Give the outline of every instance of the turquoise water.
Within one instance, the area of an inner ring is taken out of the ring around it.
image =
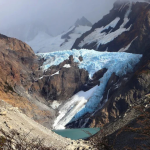
[[[85,139],[89,137],[90,137],[95,134],[99,131],[100,131],[100,128],[82,128],[78,129],[70,129],[58,130],[54,130],[52,131],[64,137],[72,139],[72,140]]]

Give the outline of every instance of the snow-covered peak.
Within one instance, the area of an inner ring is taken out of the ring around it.
[[[141,54],[142,48],[140,47],[139,49],[138,45],[138,42],[142,42],[141,41],[140,37],[143,36],[142,33],[141,27],[143,26],[147,28],[147,32],[149,30],[147,26],[148,21],[144,18],[149,17],[148,13],[150,10],[150,0],[118,0],[118,1],[114,3],[114,7],[110,10],[110,13],[106,15],[100,20],[92,26],[92,29],[81,36],[81,37],[76,40],[72,48],[75,49],[79,49],[83,48],[88,49],[94,49],[98,51],[108,51],[112,52],[121,50],[135,53],[139,50]],[[144,41],[142,41],[144,47]],[[148,34],[146,39],[147,39],[149,35]],[[136,47],[135,45],[136,42]]]
[[[42,53],[56,51],[62,50],[71,49],[76,39],[80,37],[81,35],[87,31],[88,31],[92,28],[89,26],[83,26],[79,25],[77,26],[73,26],[68,29],[69,30],[55,37],[50,36],[44,33],[41,33],[36,36],[33,40],[29,41],[27,41],[27,45],[28,44],[31,46],[35,53]]]

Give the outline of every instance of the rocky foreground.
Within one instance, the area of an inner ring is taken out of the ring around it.
[[[31,141],[33,139],[38,138],[44,141],[43,145],[47,147],[50,147],[50,149],[65,150],[84,149],[86,150],[91,149],[95,149],[86,141],[80,140],[76,141],[66,138],[64,138],[58,135],[45,127],[44,127],[31,119],[22,113],[17,107],[13,107],[7,103],[2,100],[0,100],[0,128],[4,131],[9,133],[11,131],[16,130],[19,134],[24,135],[30,134],[27,136],[27,140]],[[0,137],[3,136],[4,136],[0,129]],[[0,146],[1,148],[1,144]]]

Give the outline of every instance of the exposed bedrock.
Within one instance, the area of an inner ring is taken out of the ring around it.
[[[58,69],[59,73],[55,75],[48,76],[41,79],[43,83],[42,87],[41,88],[42,95],[47,99],[52,100],[66,100],[82,89],[83,86],[88,79],[88,72],[82,69],[79,69],[77,65],[71,65],[71,67],[69,68],[62,67],[58,67]],[[54,71],[55,69],[55,67],[51,67],[53,68]],[[41,81],[38,81],[39,85]],[[56,67],[57,69],[57,66]]]
[[[38,80],[37,81],[34,85],[36,86],[39,85],[41,92],[41,93],[45,98],[47,100],[52,100],[50,101],[57,100],[66,100],[71,97],[78,92],[82,90],[85,91],[86,91],[92,88],[97,85],[101,84],[100,83],[99,79],[102,77],[107,70],[105,68],[100,70],[94,74],[92,79],[89,79],[89,77],[88,72],[83,69],[79,69],[78,65],[73,60],[73,56],[70,56],[68,60],[66,60],[57,66],[53,66],[48,69],[44,74],[42,78]],[[68,68],[64,67],[65,64],[69,64],[71,66]],[[82,61],[82,58],[79,59]]]
[[[104,68],[100,70],[95,73],[94,74],[91,80],[90,78],[83,86],[82,89],[83,91],[87,91],[97,85],[98,85],[99,87],[100,83],[99,79],[102,78],[105,73],[106,73],[107,69],[105,68]]]

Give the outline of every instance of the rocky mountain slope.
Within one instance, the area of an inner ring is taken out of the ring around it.
[[[55,37],[50,36],[45,32],[40,32],[31,40],[26,41],[28,45],[29,44],[31,46],[35,53],[40,53],[56,51],[70,49],[73,45],[76,39],[82,35],[82,34],[91,29],[92,24],[84,17],[81,17],[83,18],[77,20],[74,25],[69,28],[68,31],[65,32]]]
[[[2,99],[17,107],[23,111],[25,113],[32,118],[33,118],[39,122],[43,122],[44,125],[47,121],[48,123],[50,118],[55,115],[54,114],[53,110],[52,110],[45,105],[40,102],[43,102],[44,104],[44,100],[40,97],[36,98],[36,96],[31,96],[31,91],[32,84],[34,81],[34,71],[38,71],[39,65],[40,63],[34,53],[32,49],[26,44],[16,39],[7,37],[3,35],[0,35],[0,51],[1,55],[0,64],[0,85],[1,83],[0,90],[0,95],[1,99]],[[45,121],[42,119],[45,118]]]
[[[88,113],[83,117],[79,120],[68,125],[68,127],[78,127],[82,126],[86,121],[88,126],[94,127],[97,126],[103,126],[113,121],[123,115],[124,115],[127,110],[133,105],[142,99],[146,95],[150,92],[149,89],[150,82],[149,81],[149,57],[150,53],[149,52],[150,46],[148,41],[149,37],[150,27],[149,17],[150,7],[148,0],[147,2],[136,2],[132,3],[130,2],[120,3],[116,2],[113,8],[108,15],[104,16],[104,18],[94,25],[90,31],[82,35],[81,38],[77,39],[73,47],[80,48],[80,46],[84,48],[94,48],[100,51],[123,51],[133,53],[140,53],[144,55],[141,60],[138,64],[134,69],[133,73],[129,73],[124,76],[120,78],[114,72],[107,83],[103,96],[99,105],[100,109],[99,108],[92,114]],[[106,104],[104,106],[103,103],[107,100]],[[89,41],[92,39],[94,41]],[[95,47],[95,43],[97,47]]]
[[[124,1],[117,1],[114,5],[113,9],[110,12],[110,13],[105,16],[99,21],[95,24],[93,25],[91,30],[85,33],[79,38],[77,39],[72,48],[81,49],[79,48],[94,49],[98,51],[106,51],[113,52],[122,51],[134,53],[139,53],[143,54],[146,49],[150,46],[148,40],[149,42],[149,36],[150,28],[149,24],[150,20],[150,2],[148,1],[142,1],[138,0],[140,1],[134,1],[132,2],[128,1],[122,2]]]
[[[88,139],[89,140],[96,144],[99,148],[100,150],[102,146],[103,148],[104,149],[116,150],[125,149],[144,149],[148,150],[149,149],[150,137],[149,131],[150,117],[149,119],[150,113],[150,101],[149,94],[147,94],[137,101],[134,105],[129,108],[125,114],[114,121],[103,127],[99,133]]]
[[[1,55],[0,64],[0,70],[1,74],[0,75],[0,97],[7,102],[18,108],[31,118],[49,128],[51,128],[54,119],[57,111],[53,109],[53,101],[55,106],[55,100],[59,100],[58,103],[61,103],[72,96],[75,93],[81,90],[81,88],[88,79],[88,73],[83,69],[79,69],[77,65],[73,62],[73,58],[71,57],[64,61],[58,66],[51,66],[47,71],[43,71],[41,67],[44,60],[35,55],[32,49],[26,44],[16,39],[7,37],[3,35],[0,35],[0,51]],[[72,66],[70,69],[63,67],[66,63]],[[59,70],[59,76],[54,74]]]
[[[69,150],[77,148],[82,148],[89,149],[89,145],[81,141],[76,143],[76,142],[65,139],[53,133],[41,125],[37,124],[37,122],[51,129],[54,120],[57,114],[57,110],[55,110],[58,106],[55,105],[55,100],[58,100],[59,103],[64,103],[65,100],[71,97],[74,93],[78,92],[88,79],[88,72],[83,69],[78,68],[77,63],[73,61],[73,57],[71,56],[69,57],[57,66],[52,66],[48,69],[44,71],[41,66],[45,60],[40,58],[34,54],[33,50],[29,46],[23,42],[16,39],[12,38],[2,35],[0,35],[0,51],[1,55],[0,64],[0,85],[0,121],[1,119],[0,126],[4,131],[9,132],[13,129],[17,130],[18,134],[28,134],[32,128],[34,129],[31,133],[31,139],[36,137],[36,136],[40,135],[40,138],[46,138],[45,146],[51,146],[57,149],[64,149],[64,147]],[[66,69],[69,67],[65,64],[69,64],[70,69]],[[78,59],[82,61],[82,57]],[[36,122],[32,121],[33,118]],[[57,76],[57,72],[60,71]],[[59,140],[59,144],[55,144],[58,142]]]
[[[4,142],[5,144],[5,141],[2,142],[1,137],[5,137],[5,134],[3,133],[7,133],[11,138],[11,131],[12,133],[16,131],[20,136],[19,135],[20,139],[17,139],[17,136],[15,138],[16,141],[18,140],[18,143],[22,144],[27,140],[26,142],[28,142],[34,140],[41,140],[42,143],[36,148],[39,149],[40,149],[41,144],[44,146],[48,147],[48,149],[53,150],[72,150],[81,148],[84,149],[89,150],[87,149],[92,149],[93,146],[89,143],[81,140],[79,141],[74,141],[70,139],[66,138],[64,138],[60,136],[48,129],[39,124],[28,117],[21,112],[17,107],[13,107],[9,104],[2,100],[0,100],[0,125],[0,148],[4,149],[3,148],[6,146],[2,147]],[[12,149],[18,149],[15,140],[14,143],[12,147]],[[12,136],[14,140],[15,133],[13,136]],[[21,141],[21,136],[22,136],[23,141]],[[10,146],[9,149],[11,148]]]

